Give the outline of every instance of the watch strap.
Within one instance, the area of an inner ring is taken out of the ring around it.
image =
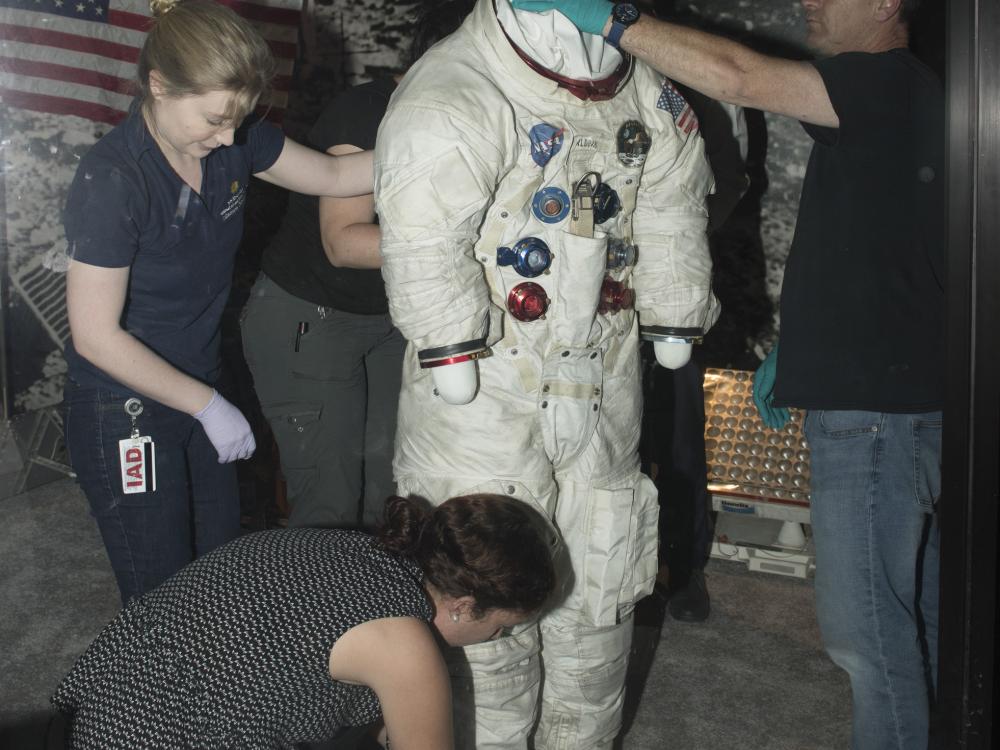
[[[620,49],[621,38],[625,30],[636,22],[640,15],[637,7],[631,3],[625,2],[614,4],[612,11],[611,18],[611,27],[605,41],[617,49]]]
[[[606,38],[606,42],[615,48],[620,50],[620,40],[627,26],[617,21],[612,20],[611,28]]]

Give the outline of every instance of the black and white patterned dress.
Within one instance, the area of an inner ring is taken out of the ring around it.
[[[379,618],[409,615],[429,622],[433,613],[421,585],[421,572],[415,564],[389,554],[369,536],[357,532],[311,529],[264,531],[242,537],[193,562],[157,588],[129,604],[101,633],[60,685],[52,699],[57,708],[71,717],[70,747],[76,750],[216,750],[292,748],[294,743],[327,740],[341,727],[371,723],[381,716],[377,698],[369,688],[335,681],[328,675],[329,652],[339,637],[353,626]]]

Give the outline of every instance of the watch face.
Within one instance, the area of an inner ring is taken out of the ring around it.
[[[619,3],[614,6],[612,15],[615,21],[627,26],[633,24],[639,17],[640,13],[636,6],[630,3]]]

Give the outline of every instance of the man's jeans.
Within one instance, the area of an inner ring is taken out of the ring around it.
[[[68,379],[64,395],[65,435],[70,462],[97,521],[124,602],[152,589],[193,559],[238,536],[240,505],[235,464],[218,464],[218,454],[195,418],[146,398],[135,424],[141,435],[151,437],[155,445],[156,490],[152,492],[124,494],[122,484],[118,441],[131,436],[132,422],[123,409],[126,397],[111,391],[82,387]]]
[[[940,493],[941,413],[893,414],[857,411],[811,411],[806,417],[804,429],[811,453],[811,520],[816,552],[816,587],[817,613],[825,646],[833,661],[849,673],[853,698],[853,750],[926,749],[929,705],[932,698],[937,653],[939,556],[935,505]]]

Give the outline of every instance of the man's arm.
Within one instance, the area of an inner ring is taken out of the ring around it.
[[[323,248],[331,264],[338,267],[361,269],[378,269],[382,264],[379,246],[381,235],[379,227],[375,222],[375,203],[373,194],[347,198],[319,197],[319,220]],[[347,144],[331,146],[326,152],[335,156],[361,151],[358,147]]]
[[[809,63],[766,56],[726,38],[662,21],[644,13],[637,22],[625,30],[619,42],[623,50],[642,60],[671,79],[697,90],[712,98],[742,106],[790,116],[802,121],[828,127],[839,127],[839,121],[819,72]],[[585,32],[607,36],[611,28],[611,4],[605,0],[511,0],[515,8],[539,12],[556,9]],[[594,22],[602,13],[606,12],[604,25],[598,28]]]

